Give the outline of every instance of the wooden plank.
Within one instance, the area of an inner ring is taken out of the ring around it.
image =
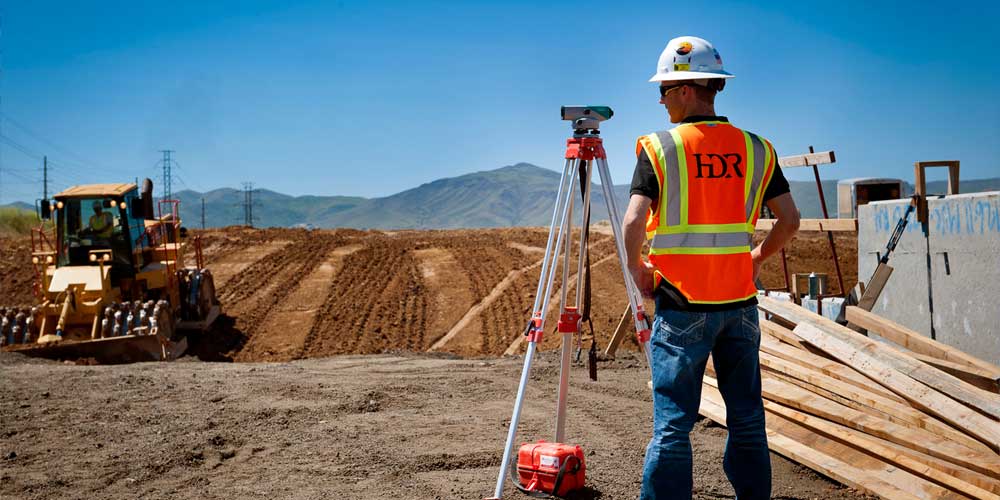
[[[845,232],[857,232],[857,219],[800,219],[799,231],[822,231]],[[773,229],[776,219],[758,219],[755,226],[755,230],[765,231],[769,231]]]
[[[815,165],[831,164],[836,162],[835,152],[831,150],[832,151],[817,152],[805,154],[779,157],[778,161],[778,165],[783,168],[810,166]]]
[[[933,430],[912,427],[890,420],[878,418],[853,409],[782,381],[766,377],[762,382],[762,393],[764,398],[866,433],[969,469],[996,479],[1000,479],[1000,457],[995,453],[978,444],[975,449],[950,439],[943,433]]]
[[[764,370],[762,373],[762,378],[772,378],[798,387],[856,410],[874,417],[889,420],[894,419],[894,416],[883,411],[852,400],[838,394],[793,377],[769,370]],[[916,424],[911,424],[907,423],[907,425],[919,426]]]
[[[867,439],[873,440],[900,453],[906,454],[913,459],[979,487],[996,494],[1000,494],[1000,480],[993,479],[985,475],[932,456],[917,451],[880,438],[865,433]]]
[[[885,402],[873,405],[870,398],[864,398],[860,401],[853,400],[836,392],[823,388],[802,380],[768,369],[762,372],[762,377],[767,378],[773,377],[783,382],[792,384],[824,398],[835,401],[854,410],[899,424],[928,431],[972,449],[983,451],[990,451],[987,446],[976,440],[904,403]],[[773,395],[779,399],[781,395]]]
[[[761,339],[761,351],[785,360],[817,371],[838,380],[904,405],[908,405],[905,400],[870,379],[840,363],[787,345],[777,341],[767,335],[763,335]]]
[[[759,323],[762,333],[773,336],[779,340],[797,348],[805,352],[810,352],[808,347],[796,336],[792,333],[791,329],[787,328],[772,321],[760,318]]]
[[[826,332],[807,322],[801,322],[793,331],[808,342],[827,351],[842,361],[867,374],[909,401],[913,405],[938,417],[980,440],[995,452],[1000,452],[1000,424],[981,414],[969,411],[958,402],[913,379],[884,361],[885,356],[876,357],[864,350],[859,350],[850,343]],[[920,363],[908,358],[915,363]]]
[[[866,406],[883,412],[893,414],[893,410],[900,411],[900,406],[906,408],[905,404],[895,401],[845,383],[818,372],[807,369],[801,366],[776,357],[767,353],[760,353],[760,364],[768,369],[803,381]]]
[[[852,488],[890,500],[913,500],[919,498],[902,490],[892,484],[881,480],[865,471],[835,457],[815,450],[775,431],[768,429],[768,448],[775,452]],[[721,403],[716,403],[711,396],[705,396],[704,389],[699,411],[703,416],[725,426],[725,410]]]
[[[954,400],[977,410],[988,416],[983,422],[991,422],[990,426],[978,425],[979,432],[986,432],[988,436],[995,436],[986,444],[1000,449],[1000,424],[995,421],[1000,418],[1000,395],[988,392],[941,371],[933,368],[882,342],[876,342],[836,323],[794,304],[777,301],[769,297],[761,297],[759,302],[769,311],[796,323],[810,323],[820,329],[819,338],[831,338],[842,344],[841,355],[857,353],[859,362],[869,358],[877,362],[874,366],[883,365],[895,373],[905,375],[943,393]],[[885,381],[878,379],[852,362],[824,347],[804,339],[861,372],[885,385]],[[938,415],[944,419],[961,417],[954,412],[946,416]],[[970,423],[981,420],[973,417],[962,420]],[[952,406],[935,405],[939,410]],[[899,394],[912,402],[905,394]],[[889,387],[898,393],[898,389]]]
[[[916,353],[907,353],[916,359],[951,375],[979,388],[995,394],[1000,393],[1000,381],[990,372],[984,370],[922,354]]]
[[[845,444],[881,460],[894,464],[907,471],[936,483],[955,492],[982,500],[996,500],[1000,498],[991,492],[934,468],[890,447],[883,445],[862,433],[769,401],[764,401],[765,411],[793,421],[822,435]]]
[[[966,365],[990,373],[989,377],[1000,382],[1000,367],[942,343],[929,338],[907,327],[859,307],[849,306],[846,312],[846,317],[848,321],[875,332],[881,336],[916,353],[927,355],[943,360]]]
[[[961,498],[950,491],[915,475],[840,443],[817,434],[791,421],[772,414],[766,421],[768,433],[769,448],[772,447],[772,436],[783,436],[799,443],[813,452],[817,452],[851,464],[860,475],[853,475],[848,480],[858,481],[863,489],[867,489],[866,480],[873,478],[886,484],[892,485],[897,489],[896,496],[902,492],[916,498],[941,500],[955,498]],[[717,389],[711,385],[715,381],[707,377],[702,388],[702,400],[709,402],[709,408],[706,412],[716,412],[725,406]],[[801,456],[793,459],[807,465]],[[724,409],[721,415],[715,415],[724,419]]]
[[[605,351],[605,356],[610,358],[614,357],[618,347],[630,328],[635,326],[630,320],[632,317],[630,304],[628,304]]]
[[[880,263],[876,268],[870,281],[866,284],[864,292],[858,302],[858,307],[865,310],[870,311],[873,307],[875,303],[885,286],[894,269],[887,264]]]

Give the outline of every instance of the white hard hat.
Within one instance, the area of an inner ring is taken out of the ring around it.
[[[657,65],[657,71],[649,81],[653,82],[729,78],[735,76],[723,70],[722,60],[718,52],[710,42],[701,38],[690,36],[682,36],[670,40],[660,56]]]

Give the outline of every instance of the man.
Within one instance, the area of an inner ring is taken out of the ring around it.
[[[689,434],[697,417],[706,362],[711,354],[720,390],[726,403],[728,434],[723,467],[740,500],[769,499],[771,490],[770,463],[764,424],[758,351],[760,339],[755,283],[763,261],[781,249],[798,230],[799,216],[771,144],[766,139],[732,126],[725,117],[715,115],[714,98],[732,75],[723,70],[721,56],[708,41],[693,36],[672,39],[659,58],[657,72],[649,81],[659,82],[661,100],[676,128],[640,137],[629,206],[623,224],[629,269],[639,289],[657,301],[651,346],[653,365],[654,433],[646,452],[641,499],[691,499],[692,490],[692,461]],[[763,242],[751,250],[752,236],[761,205],[766,204],[779,220]],[[641,249],[647,237],[651,238],[648,263],[642,260]]]
[[[93,232],[95,238],[102,239],[110,239],[113,232],[113,215],[109,212],[103,212],[102,202],[98,201],[93,201],[92,206],[94,213],[89,219],[89,227]]]

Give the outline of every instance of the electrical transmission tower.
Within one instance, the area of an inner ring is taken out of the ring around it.
[[[163,195],[162,200],[172,200],[171,171],[173,161],[171,157],[173,150],[161,150],[163,156],[160,162],[162,165],[162,173],[161,181],[163,188]]]
[[[253,209],[254,203],[253,196],[255,191],[252,182],[245,182],[243,185],[243,190],[244,198],[243,202],[244,220],[244,225],[248,227],[254,227],[254,222]]]
[[[201,199],[201,229],[204,230],[206,226],[205,219],[205,199],[203,196]]]

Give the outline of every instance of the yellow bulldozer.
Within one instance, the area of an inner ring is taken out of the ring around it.
[[[206,332],[221,313],[211,274],[203,265],[199,239],[194,239],[195,266],[186,266],[184,258],[188,243],[187,229],[181,227],[177,200],[161,200],[155,211],[151,180],[145,179],[141,192],[136,184],[97,184],[74,186],[55,195],[53,200],[40,200],[38,207],[40,218],[54,223],[32,231],[32,262],[36,278],[33,290],[37,301],[33,307],[0,307],[0,342],[3,350],[56,359],[91,359],[103,363],[177,359],[187,349],[189,332]]]

